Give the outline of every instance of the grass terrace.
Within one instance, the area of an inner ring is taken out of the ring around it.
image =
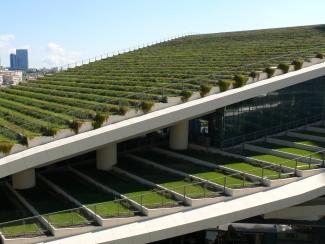
[[[46,172],[45,177],[58,186],[81,203],[103,218],[116,217],[125,217],[134,216],[134,212],[129,209],[126,201],[122,201],[114,196],[112,193],[108,193],[89,183],[72,172],[67,170],[61,171]],[[60,177],[57,177],[59,173]]]
[[[276,150],[281,152],[288,153],[292,154],[297,155],[297,159],[300,155],[300,157],[310,157],[314,159],[322,160],[323,157],[322,156],[320,153],[316,153],[312,151],[301,149],[290,147],[280,145],[266,142],[256,142],[251,144],[254,145],[270,149]]]
[[[272,155],[249,150],[235,150],[234,153],[247,157],[258,160],[270,163],[277,165],[280,165],[294,169],[296,168],[296,164],[298,169],[303,170],[309,169],[312,168],[312,169],[316,167],[315,165],[310,165],[306,163],[301,162],[281,157]]]
[[[203,96],[209,93],[212,87],[220,87],[221,91],[245,85],[249,76],[254,77],[258,76],[258,72],[267,69],[272,74],[270,67],[277,66],[287,73],[289,65],[294,61],[295,69],[300,69],[303,60],[308,60],[316,56],[320,58],[325,51],[325,30],[325,25],[309,26],[226,33],[194,35],[180,38],[87,64],[43,77],[36,80],[0,89],[0,151],[6,154],[10,152],[11,146],[18,143],[24,145],[28,144],[28,139],[40,136],[52,136],[62,129],[70,129],[77,133],[82,123],[86,121],[92,122],[94,128],[100,127],[106,119],[113,115],[123,115],[132,108],[137,108],[146,112],[150,111],[154,103],[165,102],[167,97],[181,97],[184,102],[195,92],[199,92]]]
[[[22,190],[18,190],[23,196],[41,215],[48,220],[50,224],[51,224],[57,228],[77,227],[78,226],[88,225],[89,222],[83,215],[80,211],[74,210],[70,210],[77,208],[77,206],[50,188],[43,182],[39,182],[36,186],[30,189]]]
[[[97,170],[94,165],[90,165],[78,166],[78,170],[104,185],[116,191],[130,199],[145,207],[150,209],[154,208],[171,207],[178,206],[178,202],[173,199],[171,195],[166,192],[162,193],[156,188],[142,184],[135,180],[125,175],[122,175],[112,170],[108,172],[107,171]]]
[[[6,186],[1,184],[0,187],[0,193],[1,197],[0,204],[0,232],[7,238],[27,237],[29,236],[42,235],[44,232],[44,230],[36,218],[33,218],[32,214],[19,202],[7,188]],[[18,219],[26,219],[23,221]]]
[[[292,142],[309,146],[313,146],[323,148],[325,149],[325,142],[319,142],[319,141],[303,139],[295,137],[287,136],[276,136],[278,137],[274,137],[274,138],[283,140]]]
[[[243,161],[243,160],[214,153],[199,150],[189,149],[188,150],[178,151],[176,152],[195,158],[215,164],[217,166],[223,166],[227,168],[250,174],[259,177],[266,177],[270,179],[284,178],[289,177],[285,174],[283,174],[269,168],[263,168]]]
[[[214,190],[208,188],[208,187],[201,184],[196,184],[189,179],[183,177],[166,171],[164,171],[141,162],[128,158],[124,158],[119,161],[117,166],[123,169],[144,179],[152,182],[156,184],[164,187],[168,189],[176,192],[182,195],[184,195],[190,198],[195,198],[214,197],[219,196],[219,193]]]
[[[180,159],[168,156],[164,154],[158,153],[151,151],[152,152],[144,151],[146,152],[137,153],[136,155],[167,167],[198,177],[204,180],[207,180],[212,182],[223,186],[226,182],[226,187],[233,188],[239,188],[243,187],[252,186],[259,184],[258,182],[256,183],[246,180],[240,176],[234,177],[224,172],[218,171],[214,169],[196,164]]]

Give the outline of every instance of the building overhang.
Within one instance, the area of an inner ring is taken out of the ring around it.
[[[243,87],[216,94],[170,107],[116,123],[105,126],[98,129],[83,133],[31,148],[15,154],[10,155],[0,159],[0,178],[31,168],[39,167],[100,148],[110,143],[123,141],[141,135],[154,131],[158,129],[168,127],[181,121],[198,117],[212,112],[217,109],[245,100],[309,80],[320,77],[325,75],[325,63],[321,63],[304,68],[303,69],[247,85]]]

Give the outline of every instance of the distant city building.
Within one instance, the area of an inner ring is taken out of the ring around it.
[[[16,85],[23,81],[23,72],[21,71],[14,71],[4,70],[0,70],[0,86],[12,85]]]
[[[10,69],[13,70],[21,70],[26,71],[28,68],[28,50],[26,49],[17,49],[16,52],[16,54],[10,54]]]
[[[14,70],[17,69],[17,61],[16,54],[12,54],[14,53],[10,54],[10,69]]]

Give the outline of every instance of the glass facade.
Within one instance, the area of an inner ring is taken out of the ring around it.
[[[277,132],[322,119],[325,111],[325,77],[322,77],[289,87],[234,104],[218,110],[217,111],[202,118],[191,121],[191,132],[190,139],[199,143],[206,143],[221,147],[234,145],[246,140],[253,139]]]

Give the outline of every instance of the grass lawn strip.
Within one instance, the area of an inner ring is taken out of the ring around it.
[[[106,192],[87,182],[81,178],[70,171],[61,171],[57,172],[53,171],[53,173],[48,173],[44,176],[61,188],[84,205],[89,208],[97,214],[104,218],[120,216],[132,216],[135,214],[127,208],[118,201],[113,201],[117,199],[115,199],[114,195]],[[60,177],[56,177],[59,173]]]
[[[36,218],[32,218],[32,214],[23,206],[15,198],[4,185],[0,185],[0,192],[1,196],[0,207],[0,223],[8,222],[5,224],[0,224],[0,232],[8,238],[15,237],[19,237],[33,235],[39,235],[43,233],[42,228]],[[23,221],[18,219],[30,218]]]
[[[72,203],[64,198],[53,190],[48,187],[43,183],[29,189],[23,190],[19,190],[19,191],[31,205],[53,225],[57,228],[62,228],[74,226],[78,226],[88,224],[88,220],[83,216],[76,211],[72,211],[70,210],[78,207]]]
[[[205,152],[200,150],[188,149],[189,150],[179,151],[177,152],[182,153],[185,155],[189,156],[213,163],[216,165],[220,165],[225,167],[253,175],[260,177],[266,177],[270,179],[275,179],[279,178],[279,173],[276,171],[266,168],[263,171],[262,168],[245,162],[239,159],[231,157],[224,156],[219,154],[209,152]],[[285,178],[288,177],[286,174],[281,174],[281,178]]]
[[[162,186],[166,188],[174,191],[182,195],[185,193],[186,197],[194,198],[213,197],[219,195],[218,193],[205,188],[199,184],[193,184],[190,179],[186,179],[183,177],[169,172],[163,171],[151,166],[137,161],[129,158],[124,158],[119,161],[118,166],[127,171],[154,183]]]
[[[305,145],[318,147],[323,148],[324,148],[325,151],[325,142],[320,142],[312,140],[302,139],[297,137],[285,136],[277,136],[279,137],[274,137],[275,139],[279,139],[288,141],[296,143]]]
[[[290,168],[295,169],[296,165],[296,161],[285,158],[272,155],[249,150],[237,150],[236,153],[248,157],[258,160],[259,160],[271,163],[273,164],[285,166]],[[297,161],[297,168],[301,170],[304,170],[317,167],[314,165],[310,165],[309,167],[309,164]]]
[[[240,188],[244,186],[252,186],[256,183],[245,180],[245,182],[240,175],[238,178],[226,174],[222,172],[214,171],[213,169],[203,166],[198,165],[184,160],[168,156],[164,154],[158,153],[151,151],[152,152],[144,151],[146,152],[137,153],[137,155],[170,168],[184,172],[191,175],[196,176],[204,180],[210,181],[220,185],[225,185],[225,176],[226,178],[226,186],[230,188]]]
[[[315,152],[307,150],[290,147],[280,145],[271,143],[263,142],[258,142],[254,143],[251,143],[254,145],[267,148],[270,149],[276,150],[278,151],[292,154],[297,155],[297,157],[301,156],[302,157],[310,157],[314,159],[322,160],[322,155],[320,154],[315,154]]]
[[[120,193],[133,200],[141,205],[142,204],[147,208],[173,207],[179,205],[176,201],[171,198],[171,196],[166,193],[162,194],[158,193],[158,189],[142,184],[127,176],[119,174],[113,171],[106,172],[106,171],[97,170],[94,165],[83,165],[85,166],[78,167],[78,169],[100,183],[107,186],[112,189]]]

